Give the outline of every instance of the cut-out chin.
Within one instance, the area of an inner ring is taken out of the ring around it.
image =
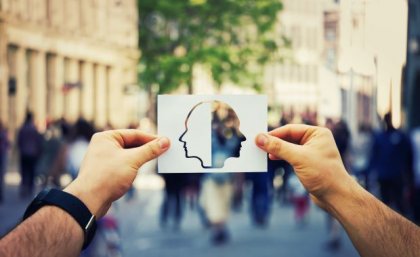
[[[193,156],[188,155],[188,151],[186,146],[184,146],[185,156],[186,158],[191,159],[195,159],[199,160],[200,164],[201,167],[205,169],[219,168],[223,168],[227,160],[231,158],[239,158],[240,156],[240,150],[234,155],[224,158],[223,162],[221,161],[220,160],[220,164],[216,164],[208,166],[209,165],[204,165],[204,162],[200,157],[191,155]],[[185,142],[184,143],[185,145]]]
[[[223,168],[225,164],[226,161],[231,158],[239,158],[240,156],[241,155],[233,156],[229,157],[225,159],[224,160],[222,165],[216,165],[206,166],[201,158],[197,156],[188,156],[187,150],[185,150],[186,154],[185,153],[186,158],[191,159],[196,159],[200,161],[200,166],[205,169],[206,169]]]
[[[223,162],[219,162],[224,164],[220,165],[213,165],[207,166],[209,165],[204,165],[204,162],[200,157],[192,155],[188,155],[188,150],[186,144],[186,142],[181,140],[182,136],[178,140],[184,144],[183,149],[184,147],[185,156],[186,158],[191,159],[193,158],[199,160],[200,162],[201,167],[205,169],[218,168],[223,168],[227,159],[232,158],[238,158],[240,157],[240,153],[242,146],[242,144],[235,153],[230,156],[226,158],[224,158]],[[214,162],[213,160],[212,162]]]

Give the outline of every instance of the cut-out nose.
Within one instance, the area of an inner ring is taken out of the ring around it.
[[[246,138],[244,134],[240,132],[238,133],[240,133],[239,136],[241,142],[246,141]]]
[[[187,130],[183,132],[179,138],[179,141],[185,143],[186,143],[183,139],[183,138],[187,132]]]

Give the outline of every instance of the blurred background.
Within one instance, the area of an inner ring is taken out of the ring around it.
[[[328,127],[332,130],[347,170],[369,191],[404,216],[420,224],[420,2],[413,0],[262,0],[254,1],[214,0],[66,0],[0,0],[0,236],[16,225],[32,197],[44,187],[64,187],[76,176],[90,138],[94,132],[115,128],[138,128],[151,133],[156,133],[156,95],[161,94],[266,94],[269,100],[269,128],[292,123],[304,123]],[[285,162],[269,161],[267,173],[232,174],[182,174],[159,176],[153,161],[143,166],[130,192],[113,206],[108,215],[101,220],[95,241],[83,256],[223,256],[358,256],[340,225],[311,202],[307,193],[293,174],[293,168]]]

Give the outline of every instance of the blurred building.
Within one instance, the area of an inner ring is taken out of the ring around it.
[[[407,60],[404,93],[404,102],[407,114],[406,119],[407,123],[405,124],[410,128],[414,128],[420,126],[420,87],[420,16],[420,1],[409,0],[409,13],[408,30],[407,53]]]
[[[389,111],[393,111],[393,125],[400,126],[403,120],[401,107],[402,85],[402,73],[405,61],[407,14],[407,2],[403,0],[388,1],[376,0],[284,0],[284,9],[280,14],[279,24],[277,28],[279,35],[285,35],[293,42],[290,51],[286,50],[284,63],[271,65],[267,70],[266,88],[272,104],[280,105],[286,113],[291,109],[297,114],[309,109],[317,112],[318,120],[321,124],[325,117],[344,118],[348,123],[353,134],[357,133],[360,124],[377,125],[378,116],[382,116]]]
[[[281,13],[278,25],[276,29],[279,35],[284,35],[291,40],[292,46],[290,50],[284,49],[284,62],[271,65],[267,70],[268,92],[269,92],[271,104],[280,105],[285,112],[300,112],[310,110],[316,111],[319,101],[319,76],[320,60],[323,49],[323,15],[322,10],[324,1],[302,0],[283,0],[284,9]]]
[[[324,1],[323,12],[323,49],[320,62],[321,63],[320,72],[319,98],[318,111],[320,118],[330,118],[337,119],[343,116],[342,92],[339,86],[338,67],[340,44],[339,46],[340,32],[340,16],[339,5],[333,1]]]
[[[386,1],[378,0],[340,0],[339,5],[339,32],[338,71],[340,88],[342,92],[342,99],[343,117],[348,121],[353,132],[356,132],[359,124],[364,123],[375,125],[378,116],[381,117],[390,110],[393,114],[393,122],[396,127],[401,126],[402,120],[402,78],[405,61],[407,22],[407,2],[403,0]]]
[[[340,35],[337,39],[338,44],[337,61],[337,73],[339,80],[339,84],[341,99],[341,104],[342,116],[347,122],[353,134],[357,133],[360,124],[373,124],[373,118],[376,118],[376,101],[375,103],[376,95],[375,91],[376,83],[375,55],[369,48],[369,37],[368,32],[366,0],[343,0],[338,3],[339,19],[339,24],[338,28]]]
[[[48,0],[0,0],[0,118],[8,125],[12,132],[22,123],[27,110],[33,111],[37,123],[41,128],[45,126],[46,121],[63,117],[72,122],[81,116],[94,122],[99,127],[111,124],[118,127],[126,125],[137,111],[137,104],[129,99],[126,93],[132,85],[137,83],[137,64],[140,54],[138,47],[138,14],[135,0],[68,0],[64,1]]]

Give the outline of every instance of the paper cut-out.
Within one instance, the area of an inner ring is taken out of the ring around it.
[[[259,133],[267,131],[267,97],[260,95],[158,95],[157,118],[158,134],[169,138],[171,142],[170,148],[158,158],[158,173],[207,173],[230,172],[267,172],[267,154],[255,144],[255,138]]]
[[[195,105],[188,114],[185,123],[185,130],[178,140],[183,143],[186,158],[194,158],[200,161],[202,168],[223,168],[225,161],[229,158],[239,158],[243,140],[244,142],[247,139],[239,129],[240,123],[239,119],[236,113],[232,108],[232,107],[225,103],[220,101],[212,100],[214,101],[204,101]],[[200,109],[211,112],[211,139],[211,154],[210,163],[204,161],[200,158],[199,153],[194,151],[196,149],[189,149],[188,140],[200,140],[200,138],[192,138],[188,139],[188,135],[191,129],[188,125],[194,122],[194,113],[200,113]]]

